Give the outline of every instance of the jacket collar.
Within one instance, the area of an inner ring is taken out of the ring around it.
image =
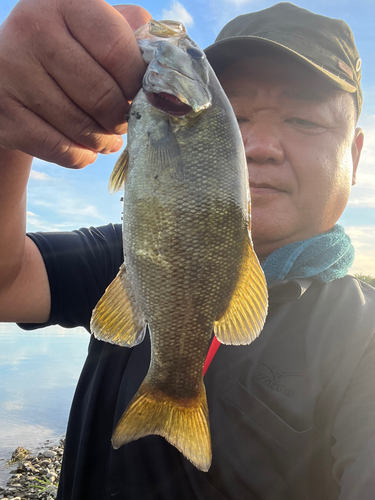
[[[268,289],[270,302],[286,302],[298,299],[304,294],[311,285],[314,279],[311,278],[293,278],[295,279],[285,280],[281,281],[272,285]]]

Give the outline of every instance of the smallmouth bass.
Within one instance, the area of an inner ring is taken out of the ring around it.
[[[91,330],[97,339],[128,347],[134,346],[142,342],[148,324],[151,340],[151,361],[148,373],[120,420],[113,435],[112,443],[115,448],[150,434],[162,435],[200,470],[207,471],[211,463],[211,443],[207,403],[202,371],[213,330],[220,343],[237,345],[248,344],[258,336],[263,327],[267,309],[267,290],[264,276],[252,246],[250,234],[250,199],[246,160],[241,136],[234,112],[203,52],[187,35],[182,24],[171,21],[152,21],[135,32],[144,59],[148,66],[143,79],[143,86],[132,103],[129,113],[127,146],[116,164],[110,180],[112,191],[125,186],[123,217],[124,262],[118,274],[94,309],[91,322]]]

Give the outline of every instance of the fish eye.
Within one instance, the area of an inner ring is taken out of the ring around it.
[[[191,47],[187,49],[187,52],[192,58],[197,59],[203,59],[204,57],[204,53],[200,49],[193,47]]]

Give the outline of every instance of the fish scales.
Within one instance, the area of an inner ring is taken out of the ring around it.
[[[175,134],[180,147],[181,160],[184,167],[184,181],[171,174],[168,168],[155,175],[150,169],[150,160],[147,147],[140,151],[139,143],[144,142],[143,126],[152,132],[160,119],[164,119],[164,112],[157,110],[147,114],[144,108],[144,102],[141,98],[133,104],[135,113],[140,112],[142,119],[131,117],[129,121],[129,156],[135,149],[134,163],[129,165],[124,206],[124,248],[126,269],[135,274],[131,278],[137,290],[148,290],[137,297],[151,330],[153,348],[150,375],[155,382],[166,378],[166,391],[176,392],[177,388],[173,382],[185,368],[187,358],[194,374],[179,384],[181,396],[196,389],[211,336],[214,318],[220,317],[227,307],[237,280],[243,247],[247,239],[247,216],[244,212],[247,201],[238,187],[242,182],[243,170],[238,167],[233,142],[227,137],[228,132],[220,122],[221,113],[218,103],[208,110],[194,129],[182,128]],[[199,140],[191,145],[197,135]]]
[[[223,343],[247,344],[258,335],[263,325],[267,307],[267,295],[264,277],[252,248],[250,236],[249,194],[246,161],[239,129],[230,104],[204,55],[188,37],[172,24],[164,23],[174,34],[166,40],[157,39],[142,89],[132,103],[129,116],[127,149],[115,171],[125,178],[123,229],[124,261],[116,283],[109,287],[93,313],[92,330],[97,338],[129,347],[143,341],[145,325],[149,326],[151,341],[151,362],[147,376],[118,424],[113,437],[115,447],[149,434],[160,434],[176,447],[201,470],[208,470],[211,462],[211,451],[207,405],[202,375],[202,369],[213,331]],[[147,39],[139,44],[149,58],[151,41]],[[198,83],[191,87],[192,74]],[[185,113],[179,114],[179,105]]]

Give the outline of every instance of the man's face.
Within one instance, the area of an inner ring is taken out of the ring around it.
[[[345,208],[354,179],[362,143],[362,132],[355,128],[356,114],[353,98],[347,93],[338,90],[310,69],[290,57],[279,55],[275,56],[255,57],[238,61],[220,73],[219,78],[230,100],[239,123],[245,147],[249,174],[252,205],[252,236],[258,256],[262,259],[281,246],[294,241],[302,240],[332,228]]]

